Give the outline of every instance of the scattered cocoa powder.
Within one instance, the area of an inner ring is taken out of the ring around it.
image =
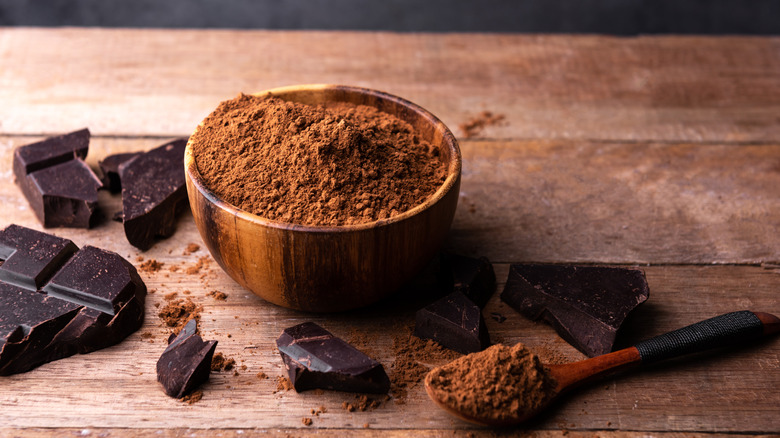
[[[391,382],[391,391],[397,404],[405,403],[408,392],[420,383],[430,369],[425,364],[432,364],[436,365],[447,362],[461,356],[461,354],[445,348],[431,340],[424,340],[412,335],[411,328],[404,328],[401,333],[393,338],[393,348],[395,359],[391,366],[390,378]]]
[[[352,402],[344,401],[342,404],[342,408],[350,412],[358,410],[362,412],[373,410],[379,408],[382,404],[381,400],[377,399],[371,398],[365,395],[355,395],[356,402]]]
[[[489,111],[483,111],[478,114],[467,121],[460,124],[459,127],[463,133],[465,138],[469,138],[474,137],[482,132],[485,127],[498,124],[505,120],[505,116],[500,114],[494,114]]]
[[[227,298],[227,294],[218,290],[213,290],[206,295],[216,300],[221,301],[225,301]]]
[[[534,413],[548,401],[554,394],[556,384],[537,356],[519,343],[512,347],[496,344],[483,351],[464,356],[446,365],[432,370],[426,378],[426,383],[437,399],[456,410],[474,418],[496,421],[510,420],[514,418],[521,418]]]
[[[194,303],[190,298],[178,299],[174,299],[175,294],[169,294],[165,297],[171,297],[165,305],[159,309],[158,315],[168,327],[173,328],[173,332],[177,334],[186,323],[193,319],[200,321],[200,313],[204,309],[201,305]]]
[[[293,384],[287,377],[279,376],[276,379],[276,391],[274,392],[288,391],[293,388]]]
[[[313,424],[313,420],[311,418],[307,417],[303,417],[302,420],[302,424],[304,424],[306,426],[310,426]]]
[[[233,369],[236,363],[235,359],[225,356],[222,352],[218,352],[213,355],[211,365],[211,371],[229,371]]]
[[[206,119],[191,139],[198,170],[209,188],[219,197],[244,210],[265,218],[296,224],[332,226],[370,222],[395,216],[421,203],[435,192],[445,179],[446,171],[438,149],[420,138],[406,122],[372,107],[341,103],[313,106],[285,101],[271,96],[251,96],[242,94],[234,99],[224,102]]]
[[[189,243],[186,247],[183,252],[183,255],[186,256],[190,255],[200,249],[200,245],[193,243]]]
[[[198,261],[194,265],[190,266],[185,269],[185,273],[188,275],[196,275],[200,273],[202,269],[207,268],[210,261],[207,255],[202,257],[198,258]]]
[[[265,372],[264,372],[261,371],[256,374],[256,377],[262,380],[268,379],[269,378]]]
[[[203,394],[202,390],[196,390],[189,394],[184,396],[185,397],[180,398],[180,401],[184,402],[190,405],[191,405],[201,400],[203,396]]]
[[[139,270],[146,273],[155,273],[159,271],[163,266],[165,264],[154,259],[148,259],[139,265]]]

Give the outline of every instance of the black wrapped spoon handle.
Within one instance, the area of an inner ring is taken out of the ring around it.
[[[658,336],[636,344],[642,363],[647,364],[687,354],[695,353],[716,348],[725,347],[759,338],[764,335],[780,331],[780,319],[770,314],[745,310],[720,315]]]
[[[547,365],[557,384],[556,393],[561,393],[581,384],[627,368],[654,363],[663,360],[716,348],[726,347],[747,342],[760,337],[780,332],[780,318],[768,313],[747,311],[738,311],[717,316],[641,342],[631,347],[581,361],[564,364],[551,364]]]

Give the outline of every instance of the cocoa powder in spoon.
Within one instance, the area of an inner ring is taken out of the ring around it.
[[[208,188],[225,201],[243,210],[265,218],[294,224],[332,226],[370,222],[395,216],[416,206],[432,195],[445,180],[446,170],[438,149],[420,138],[408,123],[372,107],[341,103],[313,106],[291,102],[269,96],[242,95],[225,102],[206,118],[191,140],[197,168]]]
[[[498,344],[477,353],[472,353],[431,371],[426,378],[426,382],[439,401],[468,416],[493,421],[501,421],[523,416],[526,412],[535,412],[553,396],[556,384],[537,356],[520,344],[510,347]]]

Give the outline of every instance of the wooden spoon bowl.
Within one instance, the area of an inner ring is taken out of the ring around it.
[[[450,130],[438,119],[426,110],[406,100],[378,91],[354,87],[330,85],[305,85],[272,89],[258,95],[272,94],[284,100],[310,104],[345,102],[371,106],[404,120],[412,126],[420,137],[440,149],[439,155],[448,168],[445,181],[434,194],[423,203],[394,217],[363,224],[339,226],[303,226],[266,219],[241,210],[217,197],[206,185],[199,172],[191,143],[187,145],[185,156],[185,172],[188,195],[196,225],[208,249],[217,262],[234,280],[269,302],[293,309],[318,312],[340,311],[365,306],[386,297],[422,270],[437,252],[450,227],[457,204],[461,174],[461,157],[458,145]]]

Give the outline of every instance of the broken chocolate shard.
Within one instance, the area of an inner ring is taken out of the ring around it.
[[[186,192],[183,159],[187,139],[179,139],[158,147],[120,165],[119,171],[122,188],[123,219],[125,234],[130,243],[141,250],[150,249],[157,237],[168,237],[174,233],[176,217],[188,208],[188,200]]]
[[[170,335],[169,344],[162,354],[156,365],[157,379],[162,385],[166,394],[175,398],[182,398],[208,379],[211,371],[211,363],[217,343],[215,340],[205,341],[197,334],[197,321],[193,319],[189,321],[177,335]]]
[[[453,254],[442,254],[441,258],[442,262],[442,279],[445,284],[445,290],[450,292],[459,291],[466,295],[469,299],[481,308],[485,306],[495,291],[496,287],[496,279],[493,267],[489,260],[485,257],[476,258]]]
[[[45,363],[64,358],[77,353],[86,353],[116,344],[139,328],[143,321],[146,287],[134,267],[117,254],[90,246],[79,249],[69,240],[15,225],[11,225],[0,231],[0,259],[5,260],[0,266],[0,375],[8,375],[27,371]]]
[[[512,264],[504,291],[501,295],[501,299],[523,315],[533,320],[542,319],[554,327],[560,336],[582,352],[591,357],[611,352],[618,330],[630,312],[649,298],[649,290],[644,273],[640,270],[608,267],[583,267],[577,266]]]
[[[49,138],[42,141],[17,148],[14,152],[13,168],[16,181],[37,217],[44,227],[75,227],[88,228],[96,222],[97,199],[97,190],[103,185],[90,167],[83,160],[87,154],[90,134],[86,128],[69,134]]]
[[[119,173],[119,167],[124,163],[140,155],[142,152],[131,152],[129,153],[121,153],[111,155],[98,162],[98,165],[102,174],[101,180],[103,184],[103,188],[108,190],[112,193],[117,193],[121,192],[121,181]]]
[[[460,291],[456,291],[416,312],[414,335],[423,339],[430,339],[449,349],[466,354],[480,351],[490,346],[489,334],[484,320],[481,313],[481,309]]]
[[[350,392],[385,393],[389,391],[390,381],[382,365],[341,339],[336,337],[315,323],[307,322],[285,329],[276,342],[290,380],[296,391],[311,389],[327,389]]]

